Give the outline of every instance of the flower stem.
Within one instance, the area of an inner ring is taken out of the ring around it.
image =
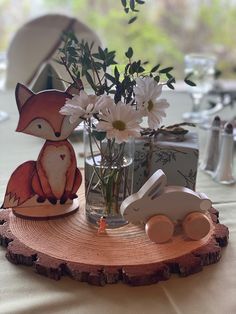
[[[88,127],[89,137],[88,135],[89,139],[89,143],[91,156],[93,160],[94,167],[94,171],[95,171],[99,179],[102,183],[103,185],[104,183],[104,182],[102,178],[98,172],[96,167],[97,165],[93,152],[92,141],[92,136],[93,136],[89,128]]]

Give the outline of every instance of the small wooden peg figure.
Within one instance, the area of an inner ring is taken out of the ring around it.
[[[98,232],[98,234],[102,234],[106,233],[106,229],[107,225],[106,218],[105,216],[102,216],[97,223],[99,227],[98,228],[97,234]]]

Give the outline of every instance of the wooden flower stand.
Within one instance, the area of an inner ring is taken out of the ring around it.
[[[228,228],[218,222],[218,212],[212,208],[210,214],[213,222],[210,234],[200,241],[191,241],[185,238],[181,232],[177,232],[170,242],[163,244],[153,244],[147,237],[142,227],[127,225],[117,229],[109,229],[106,234],[97,235],[97,227],[87,222],[84,212],[85,203],[83,189],[78,195],[81,201],[79,211],[67,217],[50,220],[28,220],[17,217],[13,214],[11,209],[0,211],[0,244],[7,248],[6,257],[11,263],[33,266],[38,273],[57,280],[63,275],[68,275],[76,280],[102,286],[108,283],[116,283],[120,281],[134,286],[150,284],[169,279],[172,273],[177,273],[181,276],[186,276],[201,271],[203,266],[218,262],[221,256],[221,247],[227,246],[228,236]]]

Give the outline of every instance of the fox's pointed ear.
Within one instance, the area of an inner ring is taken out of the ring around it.
[[[73,84],[72,84],[67,88],[65,92],[68,94],[73,95],[79,95],[79,91],[80,92],[76,86],[74,82]]]
[[[15,95],[18,108],[19,111],[19,113],[26,102],[34,93],[25,86],[22,84],[18,83],[15,90]]]

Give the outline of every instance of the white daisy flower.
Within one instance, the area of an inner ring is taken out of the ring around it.
[[[109,96],[105,94],[104,94],[99,97],[98,98],[96,102],[94,107],[94,111],[97,113],[101,112],[114,105],[114,103],[113,99]]]
[[[113,139],[119,144],[128,141],[129,137],[136,137],[140,135],[140,125],[141,121],[139,113],[132,108],[133,107],[128,106],[121,102],[116,105],[114,105],[105,111],[101,112],[103,113],[99,115],[102,121],[99,121],[96,127],[97,131],[105,131],[107,135],[105,136],[109,139]]]
[[[142,78],[136,78],[136,86],[134,87],[135,99],[139,107],[143,111],[143,115],[148,117],[148,124],[149,128],[153,129],[157,129],[160,125],[163,119],[166,115],[165,110],[169,107],[169,103],[165,99],[161,99],[157,100],[157,98],[161,95],[162,91],[162,84],[158,84],[152,77],[146,77]]]
[[[81,117],[86,118],[90,118],[94,112],[95,104],[98,98],[96,95],[89,95],[83,90],[81,90],[79,95],[75,95],[72,99],[67,99],[65,105],[61,108],[59,112],[63,115],[69,115],[70,117],[70,123],[73,123],[79,120]]]

